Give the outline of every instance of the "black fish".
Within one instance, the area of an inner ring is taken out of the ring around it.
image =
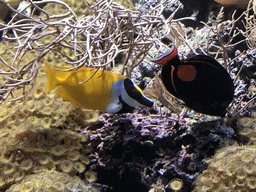
[[[224,116],[226,112],[226,109],[230,103],[233,99],[234,91],[234,86],[233,81],[227,71],[223,68],[219,62],[209,56],[203,55],[197,55],[185,61],[181,61],[178,56],[177,48],[173,45],[171,50],[166,54],[151,61],[163,65],[162,69],[161,78],[165,87],[171,94],[180,99],[183,100],[188,107],[198,112],[205,114],[217,116]]]

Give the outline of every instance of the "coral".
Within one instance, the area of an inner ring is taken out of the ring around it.
[[[183,183],[181,179],[174,179],[170,181],[168,185],[172,190],[173,191],[181,191],[182,187],[183,187]]]
[[[76,15],[79,19],[81,16],[85,16],[90,15],[93,13],[92,9],[90,9],[90,4],[95,4],[95,2],[94,0],[90,0],[86,2],[82,0],[63,0],[63,2],[67,4],[72,10]],[[65,13],[66,11],[65,7],[59,4],[53,3],[47,3],[46,7],[44,8],[49,14],[50,15],[60,15]],[[128,9],[133,10],[134,8],[133,2],[130,0],[126,0],[120,1],[116,0],[115,2],[117,2],[121,5]]]
[[[90,135],[90,140],[88,141],[96,153],[90,155],[92,170],[98,173],[98,177],[97,182],[105,184],[112,187],[114,191],[136,191],[145,192],[150,190],[156,192],[164,190],[167,192],[173,191],[170,182],[178,188],[182,184],[181,192],[188,192],[192,190],[192,182],[207,165],[202,160],[214,154],[216,148],[219,148],[225,141],[227,137],[232,138],[234,131],[230,128],[220,119],[213,121],[213,119],[200,119],[200,121],[207,121],[199,124],[195,123],[193,126],[193,122],[198,122],[199,120],[185,118],[175,125],[175,117],[168,114],[165,116],[156,115],[150,114],[144,109],[138,109],[132,114],[118,114],[112,115],[106,114],[102,114],[99,119],[100,122],[97,129],[91,127],[87,127],[81,132]],[[155,182],[159,180],[162,182]],[[133,185],[128,184],[133,183]]]
[[[256,190],[256,173],[255,169],[256,163],[256,148],[253,146],[231,146],[229,147],[225,147],[221,149],[215,154],[213,158],[207,160],[208,168],[196,179],[195,184],[196,185],[193,192],[222,191],[236,191],[245,190],[251,192]]]
[[[239,129],[239,133],[242,137],[248,141],[248,145],[254,145],[255,147],[256,141],[256,124],[255,111],[252,111],[250,116],[244,117],[242,117],[238,118],[237,123],[237,125]]]
[[[74,175],[77,173],[84,174],[86,173],[86,167],[90,162],[88,155],[90,148],[85,149],[81,143],[84,143],[87,139],[87,135],[79,134],[69,130],[48,129],[44,129],[39,125],[38,125],[32,129],[23,129],[19,132],[15,133],[9,132],[9,135],[1,138],[0,142],[0,189],[5,189],[21,180],[24,181],[24,177],[33,174],[44,172],[50,173],[54,171],[57,171]],[[92,172],[88,172],[88,178],[94,181],[96,180],[96,174],[92,174]],[[24,188],[29,189],[30,185],[24,184]]]
[[[64,172],[68,173],[72,170],[73,166],[73,162],[69,160],[62,160],[60,163],[60,169]]]
[[[85,172],[85,179],[89,182],[95,182],[97,179],[97,174],[94,172],[90,170],[90,171]]]
[[[82,192],[87,192],[92,191],[97,192],[101,191],[99,186],[87,185],[79,178],[75,176],[76,177],[72,177],[66,174],[65,174],[58,172],[52,171],[54,172],[48,173],[33,174],[25,177],[22,181],[22,182],[12,185],[6,192],[20,192],[41,191],[50,192],[48,191],[69,192],[79,191]],[[1,183],[1,178],[0,180],[0,185]]]

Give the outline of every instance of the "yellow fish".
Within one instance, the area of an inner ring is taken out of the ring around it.
[[[49,65],[45,64],[48,80],[46,91],[47,94],[57,86],[57,94],[65,100],[70,102],[74,105],[80,107],[84,109],[99,110],[100,112],[115,113],[121,113],[132,112],[135,107],[140,106],[153,107],[153,102],[144,96],[140,88],[131,80],[122,75],[117,74],[109,71],[98,70],[98,71],[93,77],[83,84],[78,83],[83,82],[89,78],[95,73],[97,69],[93,68],[85,67],[80,68],[74,71],[59,71],[55,69],[67,70],[71,67],[56,67],[51,69]]]

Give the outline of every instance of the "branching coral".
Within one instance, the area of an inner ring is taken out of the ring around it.
[[[68,64],[73,66],[70,70],[74,70],[83,66],[89,66],[111,70],[115,70],[116,62],[116,57],[121,54],[123,63],[120,73],[130,76],[133,68],[139,65],[146,55],[152,44],[162,47],[161,38],[168,35],[171,30],[176,31],[176,35],[180,35],[177,25],[178,20],[173,19],[174,14],[165,19],[161,16],[164,6],[164,1],[152,8],[148,15],[143,15],[137,11],[131,11],[111,1],[105,0],[100,1],[91,7],[94,13],[90,16],[83,16],[78,19],[72,10],[63,2],[51,0],[45,1],[31,1],[19,12],[9,7],[16,13],[9,23],[0,25],[0,31],[3,31],[3,37],[7,43],[3,43],[6,47],[5,54],[8,58],[0,58],[2,80],[2,86],[0,90],[1,97],[1,101],[5,100],[8,96],[12,96],[12,101],[23,98],[30,93],[35,83],[38,72],[38,65],[42,62],[49,61],[50,58],[44,57],[48,54],[54,54],[56,58],[60,58],[61,64]],[[59,5],[65,10],[63,14],[59,15],[51,14],[39,6],[46,3]],[[31,15],[22,12],[29,9],[32,11],[26,11]],[[40,17],[34,13],[40,12]]]
[[[237,58],[231,59],[228,55],[228,49],[232,48],[237,45],[245,41],[245,39],[241,39],[243,40],[237,42],[234,40],[238,35],[243,34],[243,30],[242,32],[236,25],[237,21],[240,20],[242,15],[239,17],[235,19],[235,11],[232,15],[232,16],[231,20],[223,21],[224,9],[222,6],[214,22],[211,26],[205,23],[203,24],[209,29],[207,33],[208,37],[206,42],[204,43],[201,42],[199,46],[199,47],[203,53],[204,52],[207,56],[207,54],[213,54],[215,58],[219,58],[219,57],[223,58],[224,66],[230,73],[231,69],[231,63]],[[206,46],[206,51],[201,48],[205,46]]]

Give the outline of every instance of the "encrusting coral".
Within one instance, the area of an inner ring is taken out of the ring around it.
[[[50,173],[45,172],[38,174],[33,174],[25,177],[22,181],[22,182],[15,184],[9,188],[6,192],[30,192],[34,191],[47,192],[51,191],[66,192],[72,192],[76,191],[85,192],[96,192],[100,191],[100,188],[95,186],[86,185],[81,179],[75,176],[73,177],[69,176],[69,175],[54,171]]]
[[[250,146],[232,146],[228,147],[225,147],[219,150],[215,155],[215,156],[207,161],[208,165],[209,165],[207,169],[203,171],[203,173],[196,179],[195,183],[196,187],[194,188],[193,192],[207,192],[214,191],[218,192],[223,191],[245,191],[252,192],[256,190],[256,173],[255,169],[256,165],[256,149],[254,146],[248,147]]]
[[[248,141],[248,145],[253,146],[255,146],[256,142],[256,111],[252,111],[254,112],[251,112],[251,116],[245,117],[241,117],[237,120],[237,124],[238,128],[240,128],[239,134],[244,138],[246,138]]]
[[[63,0],[63,2],[67,4],[77,16],[78,18],[82,16],[89,15],[92,13],[92,9],[90,8],[90,4],[95,4],[95,1],[93,0],[84,1],[82,0]],[[61,14],[65,13],[65,8],[59,4],[53,3],[48,3],[44,9],[51,15],[61,15]],[[131,0],[124,0],[120,1],[116,0],[115,2],[119,1],[118,2],[119,4],[131,10],[135,8],[134,7],[133,4]]]
[[[90,162],[82,143],[86,141],[87,137],[81,134],[77,134],[69,130],[64,130],[50,129],[42,130],[42,128],[24,131],[13,136],[11,134],[1,139],[0,177],[1,190],[23,179],[25,176],[40,172],[50,172],[57,171],[66,173],[72,176],[78,173],[84,173],[86,174],[85,178],[89,177],[88,182],[91,182],[92,176],[88,177],[87,174],[95,175],[94,182],[96,179],[96,175],[90,172],[86,173],[86,167]],[[87,151],[91,151],[88,148]]]

